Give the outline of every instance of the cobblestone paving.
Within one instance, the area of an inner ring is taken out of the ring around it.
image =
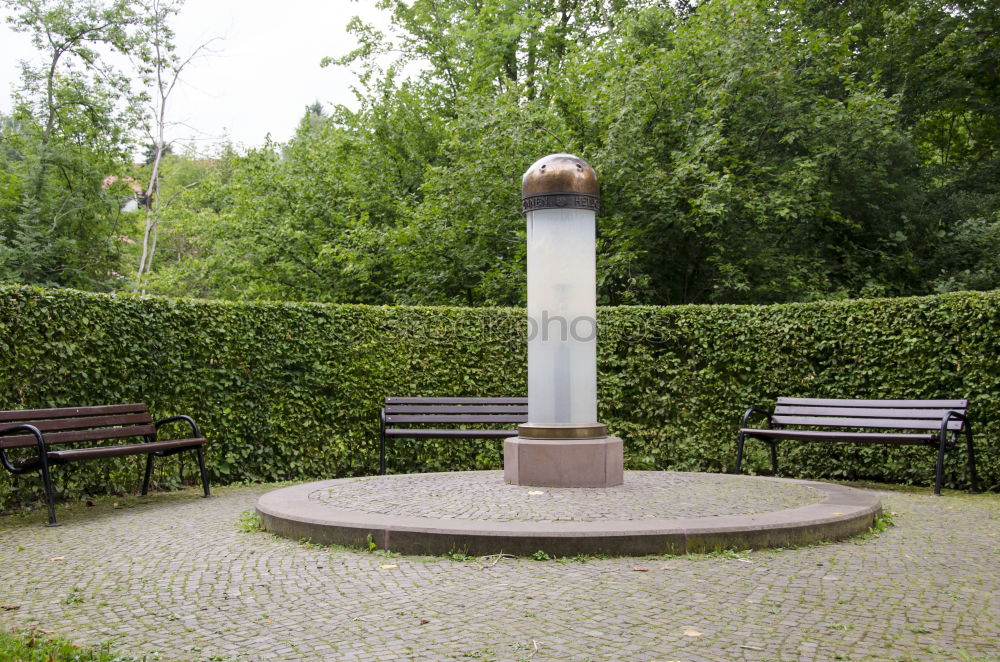
[[[392,515],[471,520],[512,521],[582,521],[663,519],[748,514],[788,509],[820,502],[827,496],[807,486],[780,482],[766,482],[747,476],[670,472],[630,471],[623,486],[598,489],[540,488],[505,484],[502,471],[486,472],[457,472],[356,478],[339,481],[336,487],[320,489],[310,494],[309,500],[343,510]]]
[[[0,627],[42,627],[82,644],[112,641],[121,652],[169,660],[492,660],[518,661],[655,660],[1000,660],[1000,497],[883,493],[883,504],[896,514],[896,526],[873,538],[788,550],[695,557],[561,561],[522,559],[467,560],[390,556],[304,545],[259,532],[243,533],[235,525],[266,487],[220,489],[207,501],[190,491],[96,505],[60,508],[61,528],[45,528],[43,513],[0,518],[0,604],[20,608],[0,611]]]

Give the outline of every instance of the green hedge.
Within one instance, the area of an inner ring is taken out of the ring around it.
[[[523,310],[219,302],[108,295],[7,286],[0,289],[0,407],[29,408],[144,401],[157,417],[187,412],[196,418],[210,442],[207,456],[213,482],[314,479],[374,473],[378,463],[378,411],[385,395],[514,395],[526,393]],[[1000,478],[1000,292],[951,294],[934,297],[766,306],[619,307],[600,310],[599,380],[600,416],[625,442],[629,468],[727,471],[733,466],[735,429],[747,405],[772,403],[776,396],[900,398],[970,398],[981,474],[994,490]],[[931,479],[933,453],[926,448],[785,444],[781,454],[785,475],[927,484]],[[494,445],[479,441],[403,441],[396,444],[396,467],[424,471],[500,467],[500,456]],[[141,459],[125,458],[55,468],[56,487],[65,497],[136,489]],[[13,477],[0,470],[0,505],[38,499],[36,477]],[[156,476],[163,487],[176,485],[177,463],[188,480],[194,477],[193,461],[173,457]],[[967,485],[962,454],[949,454],[945,484],[956,487]],[[764,449],[752,444],[749,469],[766,467]]]

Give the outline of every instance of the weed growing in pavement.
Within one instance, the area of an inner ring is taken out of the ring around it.
[[[446,553],[442,555],[443,558],[454,561],[463,562],[473,560],[477,558],[469,555],[462,551],[451,551],[453,552]]]
[[[79,604],[84,602],[84,598],[79,588],[74,586],[70,589],[70,593],[62,600],[63,604],[68,605],[75,604]]]
[[[862,544],[876,538],[880,537],[880,534],[895,525],[894,518],[896,513],[892,512],[882,511],[875,515],[872,526],[867,531],[863,532],[852,538],[851,542],[855,544]]]
[[[876,514],[872,528],[875,533],[880,533],[891,527],[895,526],[894,518],[896,513],[892,512],[881,511]]]
[[[236,526],[242,533],[250,533],[259,532],[264,530],[261,516],[257,512],[248,510],[242,512]]]
[[[711,551],[703,555],[709,558],[718,558],[732,560],[750,560],[747,551],[729,548]]]

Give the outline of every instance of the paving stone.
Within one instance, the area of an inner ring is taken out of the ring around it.
[[[21,604],[18,610],[0,612],[0,627],[44,627],[81,644],[112,642],[124,653],[168,660],[491,660],[499,661],[674,660],[952,660],[960,658],[1000,661],[1000,574],[998,568],[1000,501],[994,496],[935,496],[880,492],[885,508],[896,513],[896,526],[875,537],[787,550],[691,557],[593,559],[569,562],[516,559],[454,561],[446,558],[393,556],[300,544],[263,533],[242,533],[235,524],[268,487],[221,488],[207,501],[190,492],[156,495],[112,510],[108,505],[60,507],[61,528],[42,527],[42,515],[0,518],[0,604]]]
[[[311,501],[340,510],[391,515],[465,520],[512,521],[624,521],[656,518],[669,519],[762,513],[798,507],[821,502],[825,495],[805,485],[790,483],[760,483],[749,477],[729,474],[702,474],[679,472],[630,471],[624,485],[607,488],[543,488],[505,484],[502,471],[478,471],[474,472],[445,472],[416,475],[374,476],[340,480],[335,488],[317,489],[308,496]]]

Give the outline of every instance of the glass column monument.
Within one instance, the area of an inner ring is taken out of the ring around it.
[[[511,484],[556,487],[609,487],[623,483],[623,449],[621,439],[607,436],[607,426],[596,420],[596,305],[595,220],[599,205],[599,185],[595,170],[585,161],[571,154],[552,154],[535,162],[525,173],[522,180],[522,208],[527,220],[528,362],[528,422],[518,427],[518,436],[504,440],[504,479]]]

